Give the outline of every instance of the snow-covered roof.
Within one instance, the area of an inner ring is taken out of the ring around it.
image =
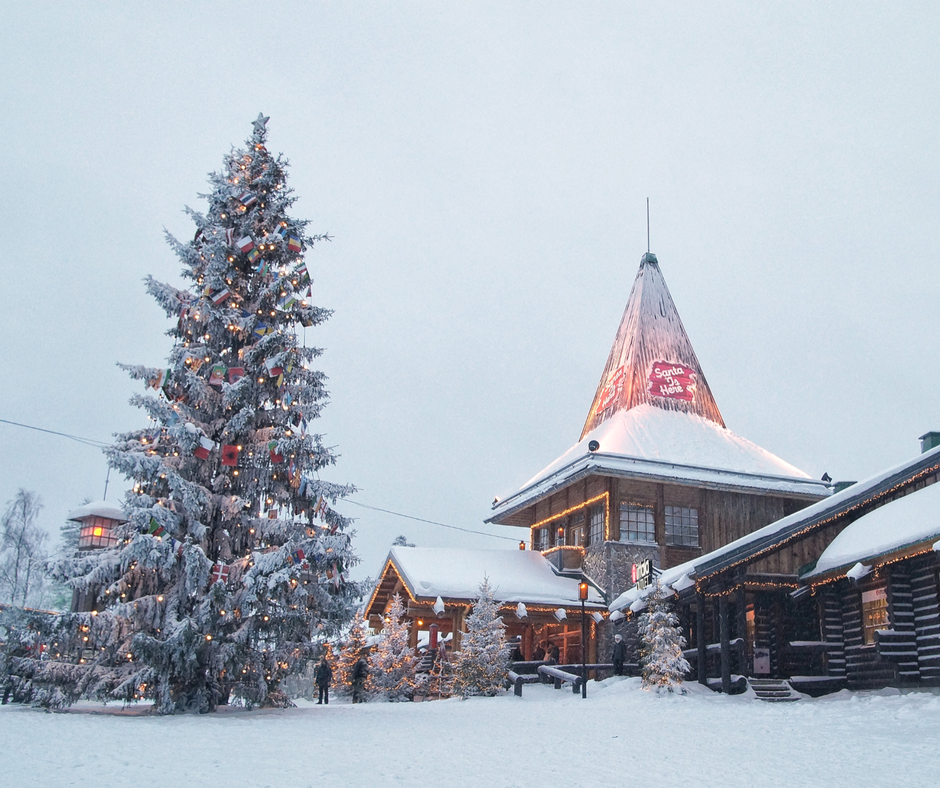
[[[768,491],[818,498],[829,494],[829,490],[823,482],[811,479],[804,472],[728,429],[698,415],[664,410],[652,405],[645,404],[618,413],[598,426],[511,496],[497,503],[492,520],[499,520],[579,478],[591,474],[623,476],[715,488]],[[593,453],[588,448],[591,441],[597,441],[599,449]]]
[[[896,499],[862,516],[840,532],[820,556],[814,569],[805,575],[803,579],[811,579],[834,570],[847,568],[859,562],[864,563],[889,553],[918,544],[933,543],[940,537],[940,484],[933,484]]]
[[[67,520],[79,521],[85,518],[94,516],[116,520],[122,522],[126,522],[128,518],[122,508],[106,501],[98,501],[85,504],[70,512],[67,516]]]
[[[537,551],[402,547],[392,547],[388,558],[413,597],[433,601],[439,596],[445,600],[453,599],[472,600],[477,599],[479,587],[486,576],[496,601],[501,604],[541,604],[561,607],[579,604],[579,578],[557,574],[551,563]],[[588,604],[603,607],[604,601],[595,588],[590,586]]]
[[[654,255],[644,255],[579,441],[517,491],[497,502],[489,522],[500,522],[577,479],[593,474],[620,476],[730,490],[770,492],[815,499],[828,495],[826,486],[779,457],[727,429],[678,314]],[[588,450],[593,441],[600,445],[595,452]]]
[[[690,579],[713,573],[747,557],[777,545],[782,541],[818,523],[824,522],[889,493],[897,485],[922,472],[940,466],[940,446],[910,460],[852,485],[841,491],[710,552],[677,566],[664,570],[660,578],[662,584],[678,590],[677,585],[688,586]],[[622,610],[638,600],[644,594],[635,589],[630,589],[611,602],[610,610]],[[875,515],[884,508],[891,509],[906,498],[901,498],[866,515]]]

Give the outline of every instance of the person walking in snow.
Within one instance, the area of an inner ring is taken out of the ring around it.
[[[356,704],[364,701],[364,692],[365,684],[368,673],[368,664],[365,656],[360,656],[353,668],[351,674],[352,702]]]
[[[612,654],[613,671],[616,676],[622,676],[626,654],[626,646],[621,635],[617,634],[614,638],[614,644]]]
[[[320,662],[317,666],[315,673],[315,681],[319,691],[318,704],[329,704],[329,688],[333,675],[333,671],[327,660],[326,655],[323,655]]]

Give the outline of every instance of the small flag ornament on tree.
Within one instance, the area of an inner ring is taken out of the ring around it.
[[[239,450],[239,446],[230,444],[223,446],[221,454],[221,464],[227,466],[235,466],[238,464]]]
[[[220,564],[213,564],[210,575],[210,583],[218,583],[216,582],[226,583],[229,577],[230,569],[227,565],[219,563]]]
[[[150,387],[158,391],[166,385],[170,378],[171,370],[167,369],[160,371],[158,375],[149,382]]]
[[[223,365],[216,365],[211,369],[210,376],[208,380],[209,385],[217,386],[221,386],[225,379],[228,368]]]
[[[215,448],[216,444],[215,442],[205,437],[201,437],[199,440],[199,446],[194,451],[194,456],[202,460],[208,459],[210,452]]]
[[[157,537],[163,536],[166,532],[164,528],[155,518],[151,518],[146,531],[147,534]]]
[[[255,247],[254,240],[249,236],[244,236],[237,241],[236,246],[242,253],[246,254],[252,251]]]

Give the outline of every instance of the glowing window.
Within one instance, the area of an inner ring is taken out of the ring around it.
[[[886,629],[889,625],[888,608],[886,587],[881,587],[862,592],[862,615],[864,644],[869,645],[875,643],[875,630]]]
[[[100,517],[92,517],[83,521],[79,533],[79,548],[87,548],[110,547],[117,543],[117,535],[112,532],[112,526],[116,522]]]

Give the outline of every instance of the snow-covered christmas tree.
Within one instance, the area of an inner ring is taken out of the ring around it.
[[[369,673],[367,684],[370,695],[375,698],[393,701],[401,701],[411,699],[414,687],[414,671],[417,659],[409,643],[409,626],[403,619],[405,610],[400,596],[396,593],[387,612],[382,629],[382,638],[371,653],[369,659]]]
[[[367,631],[366,622],[361,612],[354,616],[345,639],[339,645],[338,651],[334,665],[334,683],[337,692],[346,693],[351,692],[351,680],[353,668],[361,657],[366,656],[367,646]]]
[[[684,692],[681,686],[684,675],[691,669],[682,652],[686,642],[678,625],[678,618],[671,609],[666,591],[657,580],[646,600],[647,606],[638,621],[638,633],[640,637],[640,659],[643,687],[663,692]]]
[[[94,612],[69,617],[56,645],[58,664],[28,666],[35,697],[153,698],[160,713],[189,710],[208,711],[232,698],[250,704],[286,703],[278,683],[313,655],[313,641],[336,635],[347,622],[359,587],[346,580],[346,572],[357,560],[350,546],[349,521],[331,507],[355,488],[322,480],[319,473],[337,458],[309,426],[326,402],[325,375],[310,366],[321,350],[307,347],[297,332],[325,321],[331,312],[310,303],[311,279],[303,255],[326,236],[308,235],[306,224],[287,213],[295,199],[286,181],[287,161],[266,150],[267,118],[259,115],[247,145],[226,155],[222,172],[211,175],[207,212],[187,210],[196,227],[195,238],[185,244],[168,235],[188,284],[182,289],[147,278],[147,288],[174,323],[168,334],[175,340],[166,367],[124,366],[130,375],[155,391],[131,400],[149,416],[149,426],[121,436],[107,452],[110,464],[134,482],[123,506],[130,522],[118,529],[113,547],[88,551],[59,564],[59,576],[94,599]]]
[[[506,677],[510,650],[505,635],[505,626],[499,614],[488,579],[484,578],[479,588],[478,597],[471,613],[466,620],[466,632],[462,635],[461,648],[455,655],[454,670],[454,692],[465,697],[473,695],[494,695],[500,692]]]

